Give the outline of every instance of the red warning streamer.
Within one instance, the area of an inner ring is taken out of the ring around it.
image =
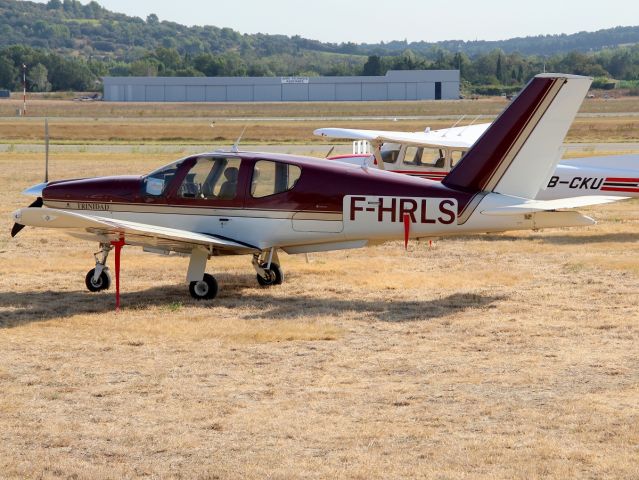
[[[112,241],[111,244],[115,249],[115,264],[116,286],[116,312],[119,312],[120,308],[120,267],[121,249],[125,244],[124,237],[120,237],[119,241]]]
[[[407,247],[410,234],[410,217],[408,214],[404,214],[403,220],[404,224],[404,234],[405,250],[407,250]]]

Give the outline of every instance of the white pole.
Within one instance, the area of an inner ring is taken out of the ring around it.
[[[46,184],[48,182],[49,174],[49,131],[48,120],[49,119],[45,118],[45,178],[44,180]]]
[[[25,117],[27,113],[26,96],[26,72],[27,68],[26,64],[22,64],[23,70],[23,114]]]

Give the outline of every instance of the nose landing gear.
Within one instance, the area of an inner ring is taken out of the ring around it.
[[[91,292],[97,292],[109,289],[111,285],[111,278],[108,267],[105,265],[110,252],[113,247],[109,244],[102,243],[104,244],[100,244],[101,250],[95,253],[94,255],[96,262],[96,266],[88,272],[85,278],[85,282],[87,289]]]

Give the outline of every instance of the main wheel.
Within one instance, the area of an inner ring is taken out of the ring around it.
[[[267,269],[265,264],[261,265],[263,269],[265,269],[268,278],[264,278],[257,273],[257,280],[260,286],[265,287],[282,284],[284,278],[283,273],[279,265],[275,263],[271,263],[270,269]]]
[[[111,284],[111,278],[109,274],[107,269],[103,269],[98,279],[94,281],[95,269],[91,269],[87,274],[85,278],[85,282],[87,289],[91,292],[96,292],[109,289]]]
[[[194,281],[190,283],[189,290],[192,297],[197,300],[207,300],[215,298],[218,292],[218,285],[216,280],[213,276],[209,274],[205,274],[202,281]]]

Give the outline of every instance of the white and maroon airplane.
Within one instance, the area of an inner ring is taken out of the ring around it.
[[[433,180],[442,180],[480,137],[486,132],[490,124],[484,123],[447,129],[419,132],[386,131],[336,128],[323,128],[315,130],[314,134],[326,137],[355,140],[354,144],[360,146],[362,142],[368,142],[373,148],[373,154],[355,152],[351,155],[332,156],[328,159],[358,165],[369,162],[381,169]],[[599,195],[633,197],[639,197],[639,155],[618,155],[562,160],[534,198],[546,200],[588,195]]]
[[[191,295],[198,300],[216,297],[217,281],[205,271],[208,259],[221,255],[252,255],[259,285],[267,286],[283,282],[277,251],[293,254],[355,248],[390,240],[512,230],[589,225],[595,221],[575,211],[558,210],[619,200],[613,197],[581,197],[550,201],[532,200],[555,168],[561,144],[590,85],[590,78],[557,74],[546,74],[535,77],[440,183],[338,162],[318,162],[316,158],[234,151],[207,153],[187,157],[143,176],[123,176],[55,181],[32,187],[24,192],[39,197],[31,206],[14,212],[13,237],[25,226],[64,229],[73,236],[101,244],[95,267],[86,274],[86,287],[93,292],[108,288],[111,283],[106,263],[110,251],[115,248],[116,286],[119,281],[120,251],[123,245],[139,246],[157,253],[177,252],[191,256],[187,276]]]

